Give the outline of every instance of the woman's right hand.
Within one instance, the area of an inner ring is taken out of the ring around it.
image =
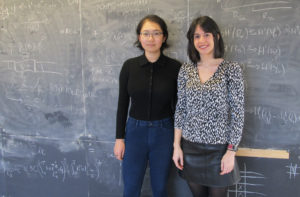
[[[176,146],[178,147],[174,147],[173,156],[173,160],[175,165],[178,169],[183,170],[183,164],[184,166],[183,159],[183,152],[180,146]]]
[[[125,151],[125,144],[124,139],[116,139],[116,140],[114,148],[114,154],[117,159],[121,161],[123,160],[124,153]]]

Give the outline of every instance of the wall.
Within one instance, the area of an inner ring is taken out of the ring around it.
[[[85,197],[94,196],[113,197],[122,196],[121,163],[114,158],[113,153],[115,130],[115,119],[118,91],[118,75],[123,62],[128,58],[138,56],[141,52],[133,46],[136,25],[143,16],[154,13],[166,19],[170,33],[169,40],[171,47],[164,53],[183,62],[187,60],[185,35],[192,18],[201,15],[208,15],[217,21],[222,31],[226,46],[226,59],[238,61],[243,65],[246,83],[246,116],[244,133],[241,147],[256,149],[286,150],[289,154],[289,159],[284,159],[253,157],[238,157],[243,176],[240,184],[229,189],[228,196],[272,196],[294,196],[300,193],[299,185],[300,147],[300,102],[299,98],[300,70],[299,64],[300,24],[300,4],[298,0],[273,1],[261,0],[248,1],[244,0],[125,0],[121,1],[109,0],[0,0],[0,167],[0,197],[71,196]],[[169,183],[170,196],[191,196],[185,183],[177,175],[173,167]],[[148,173],[143,186],[142,197],[151,196]]]

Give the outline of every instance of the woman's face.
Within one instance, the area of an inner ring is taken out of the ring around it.
[[[214,56],[214,38],[212,33],[204,32],[202,28],[198,25],[197,26],[194,33],[194,45],[197,51],[199,52],[200,56],[208,56],[213,58]]]
[[[163,43],[164,41],[165,43],[165,37],[161,28],[158,24],[150,21],[145,21],[141,29],[140,34],[138,38],[142,46],[146,53],[155,53],[160,52],[160,49]]]

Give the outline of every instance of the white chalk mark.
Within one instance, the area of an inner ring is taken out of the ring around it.
[[[1,155],[0,167],[1,167],[0,169],[3,169],[4,173],[6,170],[6,166],[4,162],[4,149],[3,144],[5,143],[2,143],[3,138],[2,135],[4,132],[4,128],[3,130],[2,125],[0,125],[0,139],[1,143],[0,147],[1,149],[1,153],[0,157]]]
[[[264,177],[254,176],[244,175],[246,176],[240,176],[243,178],[247,178],[260,179],[264,179]]]
[[[34,24],[47,23],[47,20],[43,20],[45,21],[30,21],[22,23],[20,24]]]
[[[115,64],[108,64],[110,65],[107,64],[105,65],[101,65],[102,68],[102,66],[105,67],[119,67],[121,65]]]
[[[21,134],[15,135],[12,133],[16,133],[18,132],[13,130],[7,129],[6,130],[9,134],[10,132],[9,136],[19,139],[25,139],[29,140],[38,139],[48,140],[57,141],[61,141],[61,138],[49,137],[37,135],[27,135]],[[75,142],[78,143],[80,142],[78,141],[85,142],[102,143],[109,144],[113,144],[116,142],[114,141],[106,141],[102,140],[88,139],[79,139]],[[74,139],[70,139],[64,138],[64,141],[69,142],[74,142]]]
[[[251,171],[247,171],[246,164],[244,164],[244,169],[240,171],[242,180],[240,183],[236,184],[235,188],[233,189],[229,189],[227,193],[227,196],[231,196],[228,194],[233,193],[235,194],[235,197],[247,197],[248,194],[254,194],[257,196],[266,196],[265,194],[258,192],[253,191],[249,191],[248,186],[255,187],[261,187],[264,185],[251,182],[254,181],[256,179],[263,179],[265,178],[263,174],[257,172]]]
[[[31,72],[36,73],[41,73],[52,74],[63,75],[63,73],[48,70],[46,71],[44,67],[47,65],[51,64],[56,65],[56,63],[54,62],[42,61],[38,61],[34,59],[27,59],[22,61],[8,60],[1,61],[1,63],[4,63],[6,64],[8,70],[12,70],[16,72],[17,73]],[[32,69],[30,69],[28,67],[29,65]],[[42,69],[37,69],[40,68]],[[1,67],[1,64],[0,65]]]
[[[249,4],[238,6],[225,8],[223,7],[222,6],[221,4],[221,8],[225,10],[237,9],[242,8],[256,6],[261,5],[265,5],[272,4],[270,5],[279,4],[283,4],[287,3],[286,4],[290,2],[284,1],[268,1],[270,2],[256,3]]]
[[[263,174],[252,171],[239,171],[242,173],[249,173],[261,176],[263,176]]]
[[[242,185],[253,186],[263,186],[263,184],[258,184],[246,183],[248,184],[243,183],[239,183],[238,185]],[[250,178],[252,178],[251,176]],[[242,176],[242,178],[243,178],[243,177]],[[247,176],[247,178],[248,178],[248,177]]]
[[[247,172],[246,165],[244,162],[244,169],[246,177],[245,175],[244,178],[244,185],[245,183],[244,187],[244,191],[243,192],[245,196],[246,197],[247,193]]]
[[[80,37],[80,46],[81,60],[81,64],[82,84],[82,89],[83,95],[84,95],[85,91],[85,75],[84,70],[83,53],[83,44],[82,27],[82,2],[83,1],[79,0],[79,15],[80,29],[79,33]],[[84,119],[84,132],[86,136],[87,134],[87,128],[86,111],[86,97],[82,96],[83,107]]]
[[[294,178],[295,179],[300,173],[297,172],[297,169],[300,169],[297,164],[293,165],[292,163],[288,166],[285,167],[289,168],[289,171],[286,173],[289,174],[289,178],[291,179]]]
[[[228,192],[236,192],[236,196],[248,197],[247,196],[247,194],[256,194],[262,196],[266,196],[266,194],[261,193],[257,192],[253,192],[245,191],[247,192],[242,191],[228,190]],[[243,195],[240,195],[241,194]]]
[[[273,8],[256,9],[252,9],[252,12],[258,12],[270,10],[285,9],[290,9],[293,7],[275,7]]]
[[[21,99],[12,98],[10,97],[5,97],[9,100],[10,100],[22,103],[24,101]]]

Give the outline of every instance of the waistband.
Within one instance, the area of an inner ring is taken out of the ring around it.
[[[167,123],[168,123],[172,122],[173,124],[173,118],[169,117],[170,118],[166,118],[159,120],[154,120],[150,121],[144,120],[140,120],[130,117],[129,117],[127,121],[133,122],[136,126],[161,126]]]

